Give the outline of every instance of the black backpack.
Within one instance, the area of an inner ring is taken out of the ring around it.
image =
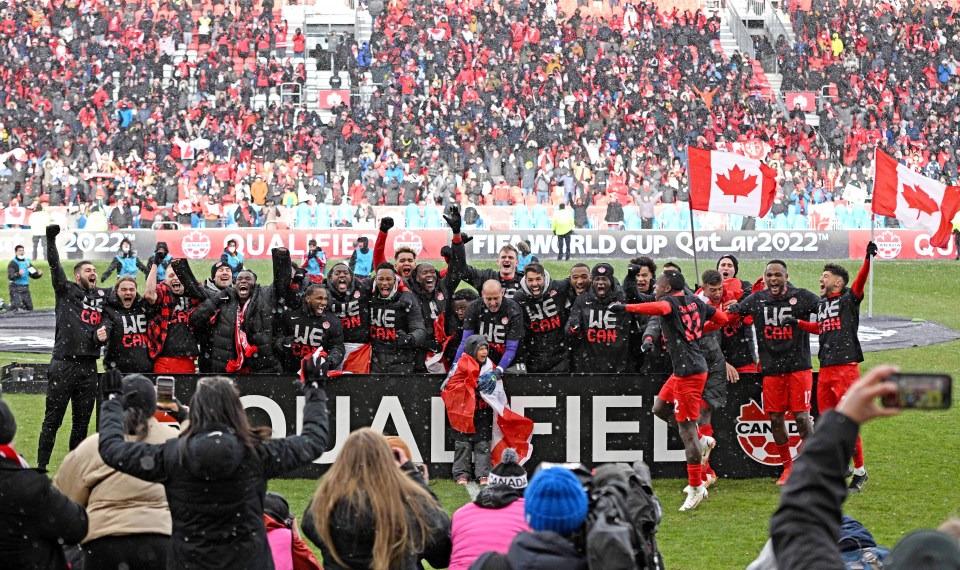
[[[662,515],[661,505],[652,490],[650,472],[646,464],[639,460],[631,466],[622,463],[601,465],[586,484],[589,495],[590,507],[586,524],[586,549],[589,568],[596,570],[646,570],[663,569],[663,562],[657,547],[656,535]]]

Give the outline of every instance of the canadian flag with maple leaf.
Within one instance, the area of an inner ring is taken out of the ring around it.
[[[759,217],[764,217],[771,208],[776,192],[776,172],[758,160],[748,158],[739,154],[688,147],[690,191],[690,206],[695,210]]]
[[[907,229],[925,231],[930,235],[930,244],[937,247],[947,247],[951,236],[952,221],[960,209],[960,187],[946,185],[937,180],[923,176],[902,165],[889,155],[878,149],[875,158],[874,185],[872,203],[872,212],[877,215],[895,217]]]

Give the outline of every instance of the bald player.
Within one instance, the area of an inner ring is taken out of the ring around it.
[[[472,334],[480,334],[487,340],[490,350],[490,357],[495,365],[494,374],[498,379],[516,358],[520,343],[525,333],[522,310],[516,302],[505,297],[504,290],[499,281],[491,279],[482,284],[481,297],[469,305],[464,320],[462,341],[453,362],[458,362],[463,352],[466,341]]]

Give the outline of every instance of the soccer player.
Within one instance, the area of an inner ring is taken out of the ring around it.
[[[158,284],[157,270],[163,270],[160,256],[166,252],[158,252],[147,276],[143,297],[149,305],[153,306],[155,315],[151,321],[147,336],[150,356],[154,362],[152,371],[161,374],[192,374],[197,372],[197,359],[200,353],[198,338],[191,324],[191,315],[207,294],[203,292],[203,297],[189,294],[186,285],[190,280],[181,280],[175,269],[175,265],[172,260],[164,272],[165,279]]]
[[[797,318],[797,325],[806,332],[820,335],[820,340],[818,357],[820,362],[817,391],[819,412],[823,414],[828,410],[835,408],[852,383],[860,377],[859,363],[864,359],[858,336],[860,305],[864,296],[864,288],[870,269],[870,259],[877,254],[877,245],[871,241],[867,247],[864,262],[851,286],[847,287],[850,275],[843,267],[833,264],[825,265],[819,281],[821,294],[814,323]],[[868,477],[864,464],[862,441],[858,434],[853,454],[854,472],[849,487],[851,491],[860,492]],[[787,320],[792,322],[795,317]]]
[[[505,297],[505,292],[500,282],[491,278],[482,285],[480,298],[469,305],[464,320],[462,340],[454,359],[454,363],[458,362],[464,350],[467,339],[474,334],[484,335],[489,347],[489,355],[495,366],[493,373],[498,380],[505,370],[510,367],[517,355],[524,335],[524,325],[522,311],[516,302]]]
[[[568,279],[573,290],[574,295],[570,296],[570,303],[572,306],[572,301],[578,296],[586,292],[589,288],[591,283],[590,268],[587,264],[581,262],[575,264],[571,267]]]
[[[728,312],[751,316],[758,340],[759,355],[763,381],[763,408],[770,416],[772,431],[783,466],[783,472],[776,484],[785,485],[793,466],[785,420],[786,411],[792,412],[801,438],[807,438],[814,430],[810,415],[812,388],[812,366],[808,334],[797,326],[797,319],[816,312],[820,298],[810,291],[792,286],[788,282],[787,264],[781,260],[772,260],[766,265],[763,278],[765,288],[728,307]]]
[[[685,448],[688,476],[687,497],[679,511],[692,510],[709,495],[702,474],[703,453],[697,426],[702,395],[708,374],[708,366],[699,341],[703,334],[706,323],[711,322],[718,328],[728,321],[727,315],[714,309],[696,296],[684,294],[686,283],[681,273],[669,270],[658,278],[655,285],[655,302],[622,305],[618,303],[609,308],[614,313],[627,312],[661,317],[662,332],[666,340],[674,371],[659,392],[653,406],[653,413],[668,423],[677,425]]]
[[[633,315],[622,312],[614,313],[609,310],[610,305],[624,302],[624,294],[615,280],[613,267],[605,262],[593,266],[591,286],[586,292],[578,296],[572,307],[566,331],[574,343],[572,365],[576,372],[623,373],[629,371],[629,333]]]
[[[549,274],[540,263],[529,263],[524,270],[524,281],[521,291],[515,295],[514,301],[522,308],[526,332],[523,345],[523,360],[529,372],[570,372],[570,359],[564,328],[568,318],[567,301],[571,288],[568,280],[552,280]]]
[[[323,350],[330,369],[336,369],[341,366],[344,356],[343,330],[338,316],[328,310],[329,291],[317,282],[307,287],[305,296],[300,306],[279,316],[279,335],[275,341],[277,353],[281,360],[285,372],[299,372],[303,359],[312,355],[318,348]]]
[[[370,330],[371,358],[370,373],[403,374],[412,374],[426,336],[420,304],[415,295],[408,290],[399,290],[400,276],[389,263],[382,263],[376,270],[373,287],[373,291],[368,303]]]
[[[362,349],[364,345],[369,343],[370,328],[369,323],[369,301],[372,294],[373,279],[368,277],[356,278],[346,263],[338,262],[332,265],[323,284],[329,290],[329,309],[340,318],[343,333],[345,349],[344,364],[348,363],[351,354]]]
[[[402,279],[405,284],[409,284],[416,266],[416,252],[411,248],[407,246],[402,246],[394,249],[394,263],[392,264],[398,276]],[[375,243],[373,253],[373,263],[375,268],[380,268],[385,261],[385,253],[386,241],[389,230],[394,227],[394,220],[390,217],[384,217],[381,221],[379,227],[379,232]]]
[[[49,462],[57,434],[68,404],[72,403],[72,425],[69,448],[74,449],[86,436],[97,392],[97,369],[96,362],[100,355],[100,343],[97,339],[97,329],[102,325],[102,310],[110,290],[97,288],[97,269],[90,261],[80,261],[74,267],[73,282],[68,282],[60,260],[55,238],[60,232],[59,225],[48,225],[45,230],[47,254],[56,302],[55,310],[56,318],[55,340],[52,359],[48,369],[48,383],[45,406],[45,413],[40,433],[38,449],[38,468],[43,471]]]
[[[514,295],[520,290],[523,279],[523,275],[517,271],[518,251],[513,245],[507,244],[500,249],[497,264],[498,270],[484,269],[478,269],[467,265],[464,259],[459,269],[464,281],[479,291],[488,280],[497,280],[504,290],[504,296],[508,299],[513,299]]]
[[[104,363],[104,370],[115,368],[124,374],[143,373],[153,373],[154,365],[149,353],[148,340],[148,321],[152,314],[148,314],[149,307],[144,298],[138,294],[136,281],[134,277],[126,275],[118,278],[103,310],[103,324],[97,332],[99,342],[106,344]]]

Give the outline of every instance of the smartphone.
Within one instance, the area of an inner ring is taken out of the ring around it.
[[[175,386],[175,378],[171,376],[158,376],[156,384],[158,402],[165,403],[172,403],[174,398]]]
[[[898,393],[882,397],[881,404],[885,407],[894,407],[904,409],[939,410],[950,408],[952,401],[952,376],[944,374],[924,373],[898,373],[889,377],[888,381],[894,382],[898,387]]]

